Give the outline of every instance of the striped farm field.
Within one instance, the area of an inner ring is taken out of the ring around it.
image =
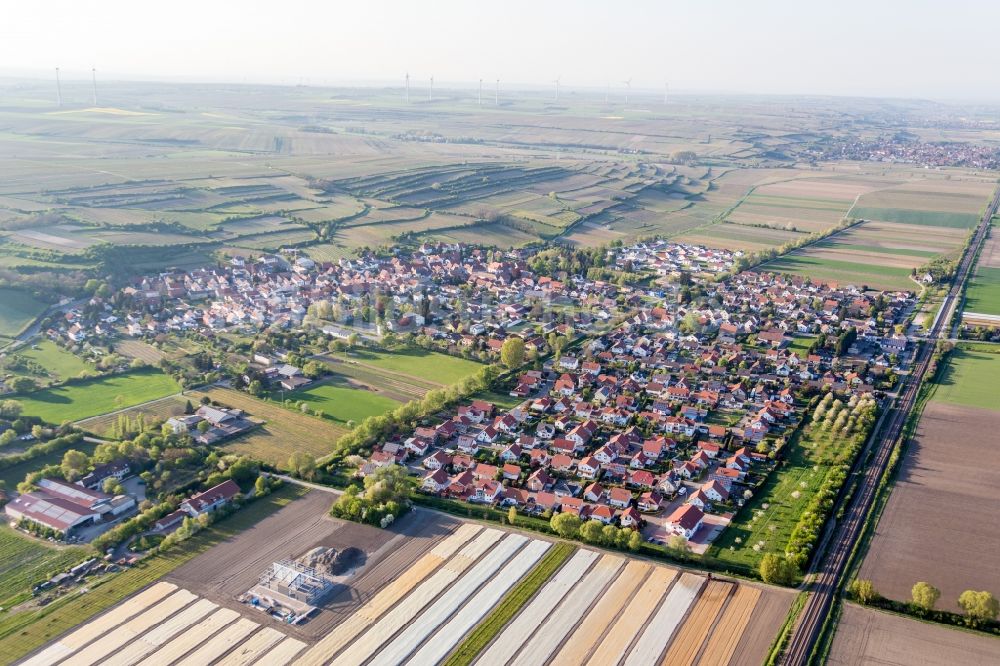
[[[495,665],[602,664],[742,664],[761,663],[790,606],[793,592],[727,581],[587,548],[575,543],[547,540],[471,523],[461,523],[434,541],[420,557],[361,598],[367,597],[328,629],[310,633],[307,627],[291,627],[222,599],[206,598],[175,577],[154,584],[41,649],[26,663],[124,666],[166,664],[295,664],[299,666]],[[320,601],[321,613],[341,603],[331,600],[329,607]]]
[[[762,270],[803,275],[814,279],[845,284],[866,285],[880,289],[918,290],[918,286],[910,277],[913,271],[939,257],[956,257],[964,245],[967,232],[962,228],[866,221],[793,253],[781,257],[764,265]]]
[[[710,581],[703,575],[598,552],[572,544],[551,542],[465,523],[301,655],[296,664],[347,666],[413,664],[541,666],[547,664],[657,664],[666,657],[668,663],[717,663],[697,659],[720,619],[732,616],[730,642],[734,646],[743,639],[744,620],[758,618],[757,630],[764,635],[749,642],[751,655],[745,650],[736,655],[741,663],[759,663],[785,616],[793,595],[787,592],[755,587],[729,581]],[[766,598],[771,605],[760,618],[754,611],[757,600]],[[728,605],[736,598],[739,602],[727,616]]]

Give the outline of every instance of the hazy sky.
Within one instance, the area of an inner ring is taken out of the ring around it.
[[[613,1],[354,0],[350,2],[286,0],[176,0],[152,3],[133,0],[5,0],[0,15],[0,73],[45,74],[60,65],[67,78],[85,75],[93,64],[101,77],[272,82],[348,83],[400,81],[407,70],[415,83],[433,75],[442,86],[500,77],[505,83],[546,84],[560,74],[564,86],[601,86],[631,78],[633,88],[662,89],[665,81],[678,90],[997,99],[1000,95],[1000,0],[707,0]]]

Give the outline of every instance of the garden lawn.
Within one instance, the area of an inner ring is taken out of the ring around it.
[[[366,417],[381,415],[398,407],[401,403],[367,389],[334,384],[330,382],[316,384],[306,389],[287,395],[288,400],[307,402],[310,409],[322,411],[324,415],[340,422],[354,421],[359,422]]]
[[[91,582],[85,595],[74,591],[41,608],[0,616],[0,664],[10,664],[152,583],[199,554],[223,541],[234,537],[268,515],[306,493],[307,489],[297,486],[287,486],[270,495],[254,502],[204,531],[164,553],[142,561],[134,567],[117,574],[111,574]]]
[[[981,314],[1000,315],[1000,268],[994,268],[979,266],[967,289],[964,311]]]
[[[477,372],[482,366],[477,362],[422,349],[409,349],[400,351],[355,350],[347,354],[348,359],[390,371],[408,375],[443,385],[451,385]]]
[[[831,464],[838,448],[827,434],[807,429],[790,447],[784,466],[780,466],[771,472],[765,484],[754,492],[754,497],[742,507],[708,552],[722,563],[730,563],[756,570],[762,557],[769,552],[783,553],[801,514],[832,468]],[[755,550],[754,545],[762,543],[759,549]]]
[[[45,340],[36,344],[35,348],[25,348],[20,351],[21,355],[38,363],[48,371],[56,376],[61,380],[66,380],[77,376],[82,372],[93,371],[94,367],[77,356],[59,347],[50,340]]]
[[[56,548],[41,541],[21,534],[5,525],[0,525],[0,607],[8,608],[31,597],[32,586],[78,563],[87,557],[89,551],[83,547]]]
[[[997,378],[1000,374],[1000,353],[971,348],[958,347],[949,355],[946,366],[936,384],[932,399],[935,401],[996,410],[1000,410],[997,388]]]
[[[20,290],[7,288],[0,288],[0,336],[13,337],[18,334],[46,309],[46,304],[36,299],[26,292]]]
[[[794,336],[788,348],[791,351],[795,352],[803,359],[808,356],[809,350],[816,338],[815,336]]]
[[[178,392],[180,388],[173,378],[157,370],[142,370],[77,382],[71,384],[33,392],[29,394],[14,396],[22,403],[24,415],[37,416],[47,422],[57,424],[67,420],[76,421],[132,406]]]

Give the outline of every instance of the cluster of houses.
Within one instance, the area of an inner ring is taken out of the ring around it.
[[[569,275],[564,281],[533,273],[528,266],[529,251],[516,249],[502,254],[459,244],[427,244],[413,251],[400,250],[388,257],[368,253],[334,262],[317,263],[303,256],[266,254],[256,259],[232,258],[228,265],[142,277],[121,290],[118,309],[96,308],[89,317],[76,309],[49,331],[50,336],[79,341],[96,332],[107,336],[119,331],[132,338],[187,331],[213,332],[228,329],[298,328],[314,304],[323,304],[322,329],[333,337],[382,335],[386,332],[424,334],[448,345],[471,346],[497,352],[508,333],[522,333],[530,347],[545,344],[541,337],[532,335],[538,325],[548,325],[543,334],[568,326],[583,332],[599,321],[611,319],[622,305],[621,299],[635,303],[634,288]],[[572,304],[572,313],[553,323],[553,305]]]
[[[363,475],[382,465],[403,464],[421,470],[423,491],[459,500],[516,507],[528,513],[567,512],[621,526],[640,526],[648,516],[670,508],[664,524],[667,531],[691,538],[702,525],[706,511],[741,505],[746,492],[770,470],[768,453],[802,420],[806,395],[828,389],[845,396],[873,393],[880,376],[892,363],[888,357],[903,350],[892,331],[912,303],[909,293],[868,294],[858,289],[763,273],[744,273],[722,283],[705,281],[701,286],[718,306],[699,308],[664,302],[656,307],[644,307],[609,332],[587,339],[581,348],[519,375],[509,392],[521,402],[506,411],[479,400],[458,408],[450,418],[432,427],[419,427],[406,439],[386,443],[358,470]],[[838,357],[827,345],[808,351],[790,345],[797,336],[834,339],[852,332],[851,346]],[[657,257],[656,248],[646,250],[646,256]]]
[[[732,271],[738,259],[744,255],[743,251],[712,248],[663,240],[654,240],[638,243],[620,250],[615,256],[615,265],[620,269],[635,272],[646,270],[652,272],[661,277],[665,277],[683,271],[693,275],[726,273]]]

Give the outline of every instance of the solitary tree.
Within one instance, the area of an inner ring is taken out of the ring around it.
[[[797,569],[793,563],[785,558],[776,553],[766,553],[762,559],[759,566],[759,571],[762,579],[768,583],[783,585],[791,585],[794,581]]]
[[[78,450],[70,449],[64,455],[61,464],[61,471],[66,479],[72,481],[79,477],[85,469],[88,463],[88,459],[86,454]]]
[[[872,581],[867,579],[855,579],[850,586],[850,592],[859,602],[866,605],[879,598],[880,596],[876,590]]]
[[[507,367],[512,369],[522,366],[525,355],[525,347],[524,342],[521,338],[511,337],[504,342],[501,348],[501,362]]]
[[[911,596],[914,604],[926,612],[931,611],[940,597],[940,590],[926,582],[921,582],[916,583],[911,590]]]
[[[289,460],[289,467],[292,472],[301,478],[307,479],[311,479],[315,472],[316,466],[315,459],[308,453],[298,451],[293,453]]]
[[[988,591],[965,590],[959,597],[958,604],[966,613],[969,623],[974,625],[987,620],[995,620],[1000,612],[1000,602]]]
[[[567,513],[558,513],[553,516],[550,522],[551,525],[558,535],[564,538],[575,538],[579,531],[582,520],[578,516]]]
[[[511,506],[508,512],[507,520],[510,525],[514,525],[518,516],[516,507]]]

